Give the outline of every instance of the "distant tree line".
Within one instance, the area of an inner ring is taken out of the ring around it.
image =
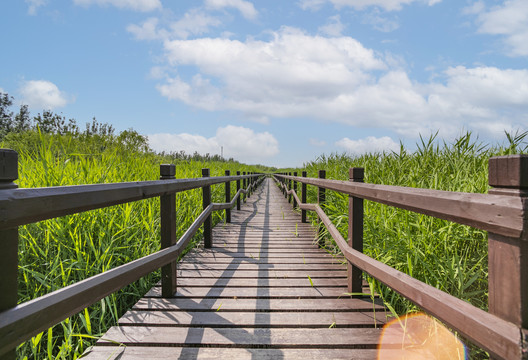
[[[17,112],[12,111],[14,98],[6,93],[0,92],[0,142],[16,150],[22,149],[29,150],[37,147],[41,136],[62,136],[71,137],[79,143],[79,151],[94,153],[99,153],[109,148],[119,148],[125,151],[134,152],[155,153],[148,145],[148,138],[132,129],[122,131],[117,135],[113,126],[107,123],[99,123],[94,116],[91,122],[87,122],[82,130],[76,120],[72,118],[68,119],[61,114],[57,114],[49,110],[45,110],[32,117],[29,111],[28,105],[22,104]],[[213,155],[209,153],[203,155],[196,152],[189,154],[182,150],[181,151],[165,152],[157,153],[162,157],[176,161],[214,161],[239,163],[232,158],[226,159],[217,154]],[[271,169],[265,166],[258,166],[265,171]]]

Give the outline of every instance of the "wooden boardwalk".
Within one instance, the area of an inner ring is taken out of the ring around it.
[[[197,249],[187,254],[178,265],[178,290],[172,299],[160,298],[161,288],[156,285],[129,311],[119,321],[119,325],[111,328],[85,358],[92,359],[236,359],[376,359],[377,345],[385,319],[384,308],[367,297],[359,299],[346,296],[346,268],[341,259],[335,258],[314,245],[314,229],[308,224],[301,223],[300,214],[294,212],[272,179],[267,178],[239,211],[233,210],[231,224],[218,224],[213,231],[214,246],[211,250]]]

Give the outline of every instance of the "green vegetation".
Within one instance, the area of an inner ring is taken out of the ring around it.
[[[133,130],[127,130],[116,135],[111,125],[98,123],[95,119],[86,125],[86,130],[80,131],[74,119],[66,122],[63,117],[47,112],[45,118],[57,120],[46,126],[37,120],[30,121],[26,111],[24,126],[17,126],[16,115],[9,111],[9,97],[0,93],[0,131],[1,147],[15,149],[19,154],[19,187],[26,188],[150,180],[159,179],[159,165],[163,163],[175,163],[177,178],[201,178],[201,168],[209,168],[212,177],[224,175],[224,171],[264,171],[266,167],[248,166],[214,156],[187,155],[183,153],[157,154],[149,150],[147,139]],[[160,238],[159,197],[30,224],[19,228],[19,303],[33,299],[159,250]],[[130,285],[19,346],[16,355],[21,359],[34,359],[55,358],[76,359],[146,292],[160,279],[158,271]],[[181,236],[202,210],[201,188],[176,194],[177,224],[177,237]],[[212,187],[212,202],[224,202],[224,184]],[[223,220],[223,212],[214,212],[213,225]],[[201,231],[194,238],[190,248],[200,243],[202,236]],[[236,185],[233,181],[231,193],[235,194]]]
[[[364,247],[365,254],[487,311],[487,234],[483,231],[365,200]],[[342,154],[323,155],[297,171],[306,170],[309,177],[317,177],[318,169],[326,169],[326,179],[348,180],[348,169],[352,167],[365,167],[365,182],[370,183],[463,192],[486,193],[489,188],[487,179],[488,160],[491,156],[515,154],[528,152],[528,145],[525,140],[528,132],[512,134],[507,134],[507,144],[503,146],[490,146],[479,143],[468,133],[451,144],[438,142],[433,135],[427,140],[422,139],[415,152],[407,152],[402,145],[399,153],[375,153],[352,157]],[[327,191],[324,209],[346,239],[348,230],[348,196],[334,191]],[[419,310],[416,306],[373,279],[368,279],[373,289],[401,315]],[[317,202],[316,187],[308,186],[308,202]],[[339,252],[328,234],[323,233],[329,251]],[[311,214],[313,223],[317,222],[315,215]]]

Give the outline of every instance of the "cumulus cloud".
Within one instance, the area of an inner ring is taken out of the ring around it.
[[[44,109],[49,110],[66,106],[72,100],[53,83],[49,81],[41,80],[32,80],[28,81],[25,81],[20,89],[20,92],[22,96],[22,101],[32,108]]]
[[[378,138],[371,136],[364,139],[352,140],[346,137],[337,141],[335,145],[346,150],[348,152],[359,155],[367,153],[383,152],[387,152],[391,151],[398,152],[400,149],[400,145],[387,136]]]
[[[442,75],[430,83],[413,82],[404,70],[394,65],[391,58],[376,53],[352,38],[344,36],[336,37],[312,36],[293,28],[284,28],[273,33],[268,41],[249,39],[242,41],[220,38],[164,41],[165,56],[168,67],[190,66],[196,69],[189,77],[167,76],[157,87],[163,96],[195,107],[212,111],[227,110],[239,112],[249,119],[306,118],[343,123],[355,126],[366,126],[390,129],[401,135],[412,137],[440,129],[442,136],[455,136],[462,127],[488,129],[485,123],[502,123],[512,125],[528,121],[528,70],[511,70],[492,67],[455,67],[446,69]]]
[[[206,0],[205,4],[208,8],[217,9],[230,8],[234,8],[238,10],[245,18],[250,19],[254,19],[258,16],[258,12],[252,3],[248,1],[240,0]]]
[[[127,9],[135,11],[146,12],[154,11],[155,10],[163,8],[160,0],[74,0],[75,5],[88,6],[94,5],[105,6],[113,6],[122,9]]]
[[[488,10],[485,10],[484,6],[479,3],[472,8],[467,9],[467,12],[478,13],[479,33],[498,35],[504,37],[504,41],[509,50],[509,55],[516,56],[528,56],[528,2],[525,0],[508,0],[499,6],[495,6]]]
[[[25,1],[28,5],[28,14],[31,15],[36,15],[37,13],[38,8],[45,5],[47,2],[47,0],[25,0]]]
[[[302,0],[298,3],[302,9],[317,10],[325,3],[332,3],[336,8],[351,7],[357,10],[363,10],[369,7],[378,7],[388,11],[400,11],[404,5],[408,5],[414,2],[424,3],[431,6],[442,1],[440,0]]]
[[[165,133],[148,135],[149,143],[150,147],[156,151],[184,151],[190,154],[197,152],[201,154],[219,154],[223,146],[224,157],[228,158],[232,157],[243,162],[251,162],[260,161],[271,158],[279,153],[279,146],[278,142],[274,136],[268,132],[257,133],[251,129],[243,127],[229,125],[227,126],[218,128],[214,137],[207,138],[203,136],[184,133],[178,134],[173,134]]]

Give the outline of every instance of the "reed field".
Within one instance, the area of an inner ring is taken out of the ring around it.
[[[30,224],[19,228],[19,302],[24,302],[159,250],[160,234],[159,197]],[[376,259],[483,309],[487,308],[487,234],[483,231],[399,209],[366,201],[364,233],[365,252]],[[207,161],[175,159],[121,143],[108,143],[97,137],[33,133],[2,145],[19,151],[19,187],[25,188],[150,180],[159,179],[159,163],[176,163],[176,178],[201,178],[201,168],[210,168],[211,176],[223,176],[224,170],[239,171],[260,171],[264,169],[225,161]],[[339,154],[323,155],[296,171],[306,170],[309,177],[317,177],[318,169],[326,169],[328,179],[347,180],[349,167],[365,167],[365,182],[372,183],[465,192],[487,193],[487,163],[490,156],[527,152],[526,133],[508,134],[505,144],[496,146],[481,144],[468,133],[453,143],[443,143],[432,137],[421,142],[416,151],[410,152],[402,147],[399,152],[366,154],[361,156]],[[18,359],[77,359],[92,344],[160,278],[158,271],[130,285],[17,347]],[[181,236],[202,210],[201,188],[176,194],[177,222],[177,237]],[[348,196],[328,190],[324,208],[345,238],[347,234]],[[368,279],[373,290],[379,293],[390,309],[397,315],[419,310],[414,305],[375,281]],[[213,202],[224,202],[224,185],[212,186]],[[316,202],[316,187],[308,186],[308,202]],[[213,224],[222,221],[223,212],[214,212]],[[200,242],[202,235],[198,232],[191,247]],[[337,251],[327,238],[327,251]],[[235,194],[235,182],[230,193]]]
[[[159,250],[160,238],[159,198],[144,200],[81,213],[31,224],[19,227],[19,303],[30,300]],[[212,176],[222,176],[227,168],[232,171],[259,171],[255,168],[234,162],[218,161],[184,161],[143,151],[134,151],[121,144],[109,144],[99,139],[88,138],[83,140],[71,135],[53,135],[32,133],[22,139],[32,144],[17,142],[1,146],[15,148],[19,153],[19,187],[27,188],[150,180],[159,179],[159,164],[164,163],[176,163],[176,178],[201,178],[201,168],[209,168]],[[136,282],[20,345],[17,350],[17,359],[76,359],[147,291],[159,280],[159,271]],[[202,199],[201,188],[176,194],[177,224],[177,237],[181,236],[202,210]],[[223,202],[225,198],[224,185],[212,186],[212,202]],[[213,212],[213,224],[223,220],[223,212]],[[199,232],[193,241],[192,247],[201,241],[202,236]],[[231,194],[236,194],[236,183],[232,182]]]
[[[468,302],[487,311],[488,268],[487,263],[487,232],[470,227],[365,200],[364,205],[364,252],[370,256],[439,289]],[[526,132],[506,135],[505,144],[495,146],[483,144],[467,133],[452,143],[438,142],[434,136],[422,140],[415,152],[408,152],[402,147],[398,153],[373,153],[355,157],[342,154],[323,155],[297,171],[307,170],[307,177],[317,177],[319,168],[326,170],[326,179],[348,180],[348,169],[352,167],[364,167],[366,183],[403,186],[461,192],[484,193],[488,192],[488,159],[493,156],[527,153]],[[348,195],[326,190],[324,209],[346,239],[348,231]],[[377,281],[367,277],[372,290],[380,294],[388,308],[396,315],[420,311],[415,305]],[[317,188],[308,185],[308,202],[317,202]],[[337,252],[334,241],[322,231],[321,236],[325,237],[328,251]],[[480,350],[472,349],[473,355],[478,358],[487,357]],[[312,220],[315,225],[317,220],[312,213]]]

